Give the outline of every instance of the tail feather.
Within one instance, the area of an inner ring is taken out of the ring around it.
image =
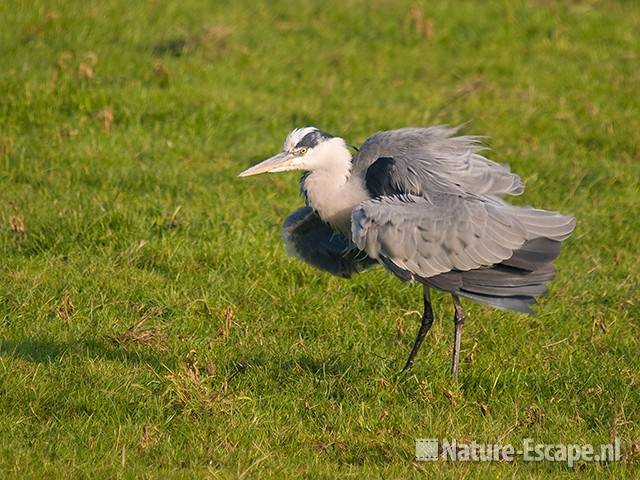
[[[516,311],[530,315],[534,313],[530,305],[535,302],[535,298],[531,296],[497,297],[479,294],[475,294],[466,292],[460,295],[464,297],[479,303],[487,305],[499,309]]]
[[[503,264],[512,267],[526,270],[533,271],[539,268],[543,265],[551,262],[559,256],[561,248],[561,242],[544,238],[538,238],[528,241],[519,249],[513,253],[512,257],[504,261]]]
[[[547,283],[555,278],[555,268],[551,262],[560,254],[560,242],[544,238],[537,238],[527,242],[508,259],[502,263],[489,267],[467,271],[452,271],[428,278],[420,279],[425,284],[469,299],[476,302],[497,308],[517,311],[529,314],[533,313],[531,306],[537,302],[535,298],[547,292]]]
[[[555,268],[549,263],[534,272],[498,265],[489,269],[466,272],[462,272],[462,280],[461,293],[466,292],[494,296],[494,297],[537,296],[544,294],[547,290],[546,283],[555,277]]]
[[[466,272],[461,272],[462,282],[459,293],[462,296],[497,308],[513,310],[529,314],[533,313],[531,307],[536,301],[537,297],[547,292],[547,283],[555,278],[555,267],[550,263],[538,263],[536,268],[532,270],[524,269],[502,264],[496,265],[487,269],[483,269]]]

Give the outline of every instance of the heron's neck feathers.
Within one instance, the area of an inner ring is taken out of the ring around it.
[[[350,224],[351,210],[358,204],[369,197],[363,185],[351,177],[352,160],[350,152],[343,139],[334,138],[323,143],[314,149],[314,167],[305,178],[303,186],[309,205],[316,210],[320,217],[337,229],[346,232],[350,232]]]
[[[323,142],[313,149],[311,161],[314,167],[311,170],[311,174],[320,177],[325,177],[330,178],[333,183],[339,184],[343,184],[347,182],[351,174],[352,160],[351,154],[344,140],[338,136]]]

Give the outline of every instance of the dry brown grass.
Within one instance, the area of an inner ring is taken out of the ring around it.
[[[151,318],[155,316],[163,310],[159,307],[152,307],[145,311],[138,320],[133,324],[124,332],[108,337],[122,347],[128,348],[135,346],[151,347],[157,350],[166,350],[166,337],[160,328],[156,327],[144,327],[144,324]],[[145,305],[141,305],[140,310],[144,309]]]

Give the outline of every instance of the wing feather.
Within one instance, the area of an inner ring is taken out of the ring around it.
[[[486,158],[479,153],[484,149],[478,136],[456,136],[458,129],[438,126],[427,128],[409,128],[380,132],[367,139],[360,149],[353,162],[353,172],[363,178],[372,196],[403,194],[421,195],[426,192],[461,193],[470,193],[480,195],[519,195],[524,191],[524,187],[518,175],[512,173],[507,165],[501,165]]]
[[[575,226],[575,218],[528,207],[519,207],[510,205],[493,197],[484,196],[433,193],[427,197],[404,194],[378,197],[361,203],[352,211],[352,241],[372,258],[378,259],[393,271],[404,270],[415,276],[426,278],[450,271],[469,271],[509,261],[516,265],[530,266],[535,258],[553,259],[560,252],[556,246],[572,232]],[[520,252],[516,259],[514,252]]]
[[[447,194],[431,195],[429,199],[410,195],[398,195],[378,198],[362,202],[354,211],[352,217],[352,240],[372,258],[382,258],[385,264],[390,262],[397,267],[409,271],[414,275],[426,278],[453,270],[466,271],[496,264],[511,257],[527,240],[527,231],[517,218],[497,206],[485,203],[478,198]]]
[[[295,211],[286,218],[282,228],[282,238],[285,243],[288,253],[321,270],[326,271],[334,275],[346,278],[378,263],[358,249],[343,235],[334,231],[309,207],[304,207]]]

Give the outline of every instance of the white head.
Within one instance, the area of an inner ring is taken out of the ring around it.
[[[329,170],[327,171],[350,169],[351,155],[343,139],[329,134],[314,127],[306,127],[295,129],[289,133],[284,143],[282,152],[242,172],[238,176],[247,176],[270,172],[274,173],[292,170],[301,170],[313,172],[321,170]]]

